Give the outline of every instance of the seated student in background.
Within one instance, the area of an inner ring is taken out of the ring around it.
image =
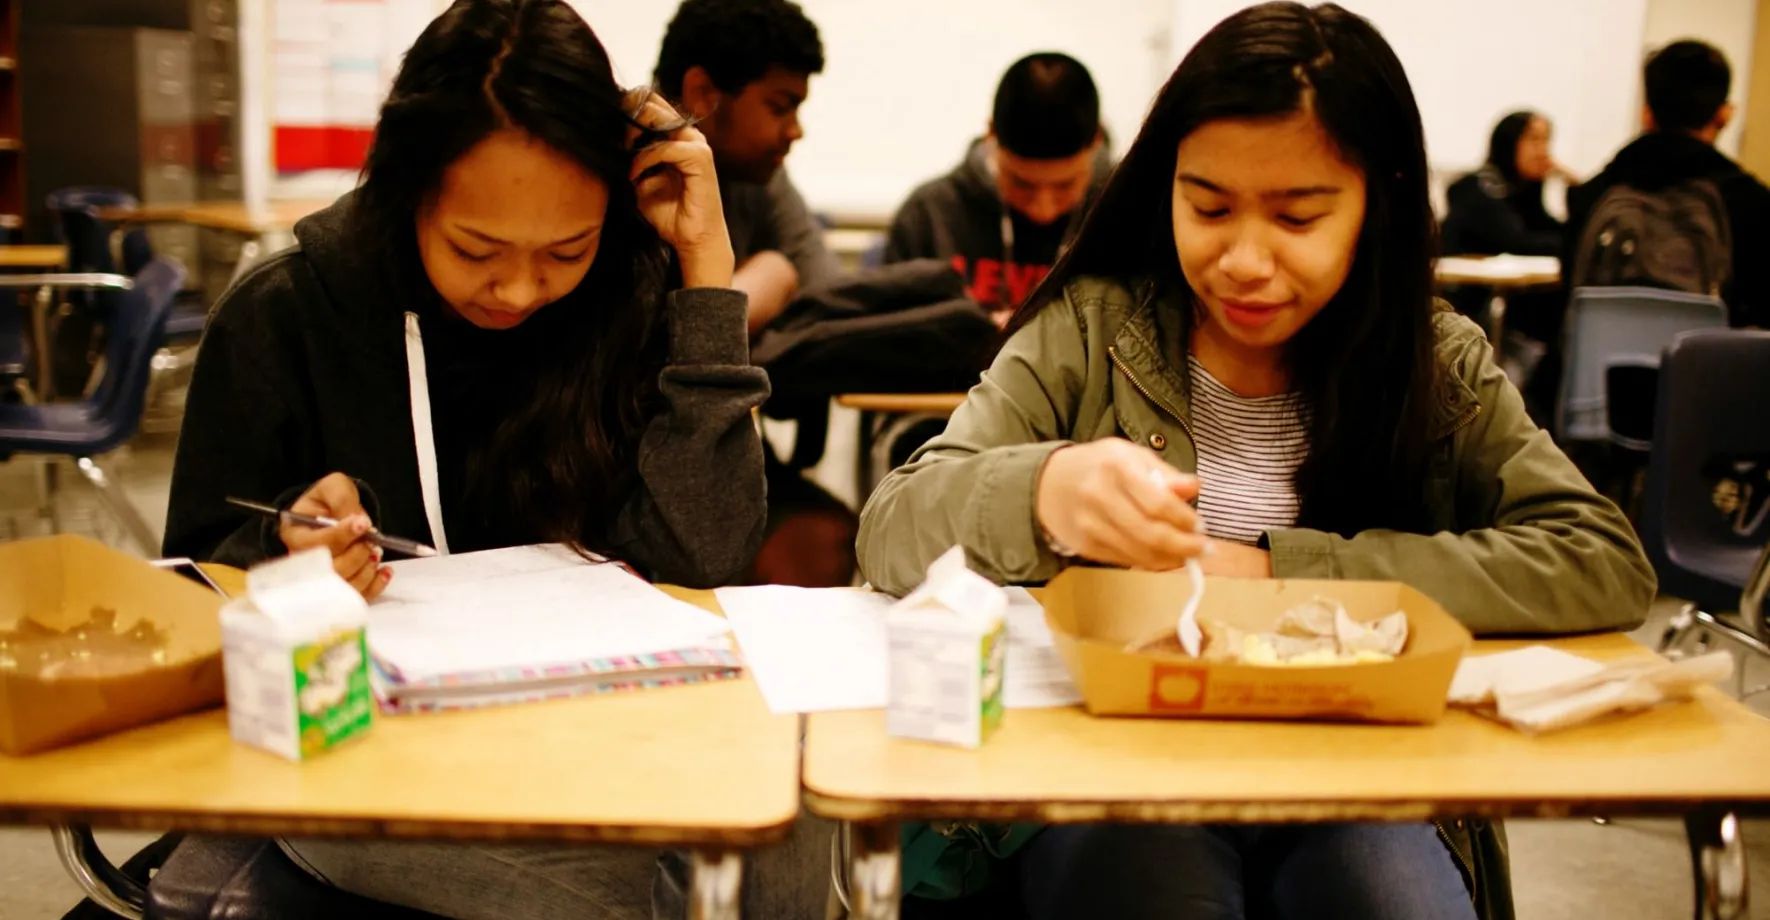
[[[1770,189],[1713,146],[1732,117],[1729,64],[1719,50],[1702,42],[1686,40],[1673,43],[1651,55],[1644,66],[1645,102],[1642,135],[1620,150],[1602,172],[1569,194],[1564,273],[1573,287],[1590,284],[1642,284],[1719,294],[1729,305],[1733,326],[1770,324]],[[1671,260],[1655,259],[1642,247],[1628,257],[1606,256],[1603,229],[1616,219],[1624,226],[1639,223],[1643,198],[1653,206],[1649,210],[1678,216],[1650,220],[1649,231],[1676,235],[1682,256]]]
[[[809,77],[823,70],[824,58],[818,32],[797,4],[783,0],[684,0],[666,29],[654,76],[660,90],[696,118],[714,153],[725,217],[738,266],[732,285],[749,296],[748,328],[752,336],[773,321],[801,290],[825,283],[838,272],[837,262],[824,244],[822,230],[782,166],[791,147],[803,134],[797,115],[809,92]],[[853,581],[856,516],[846,505],[767,452],[769,515],[764,542],[743,582],[818,587],[849,586]]]
[[[974,568],[1001,583],[1042,583],[1076,560],[1151,570],[1172,570],[1195,558],[1212,576],[1400,580],[1425,591],[1477,633],[1553,634],[1639,625],[1654,595],[1655,578],[1629,525],[1528,418],[1479,328],[1433,301],[1433,224],[1421,117],[1398,58],[1368,22],[1335,6],[1269,3],[1238,12],[1203,37],[1179,65],[1069,251],[1015,320],[1005,347],[945,431],[879,486],[864,510],[859,549],[864,575],[882,591],[905,593],[944,549],[962,544]],[[1363,918],[1367,920],[1510,917],[1503,836],[1492,822],[1270,826],[1067,826],[1046,828],[1014,855],[1015,875],[996,880],[1035,918]]]
[[[964,160],[951,173],[918,187],[898,210],[891,223],[884,256],[887,263],[926,258],[950,259],[966,280],[970,296],[1003,322],[1039,283],[1078,228],[1081,217],[1111,170],[1106,156],[1097,88],[1087,68],[1069,55],[1047,52],[1026,56],[1009,67],[997,89],[987,136],[973,142]]]
[[[1442,251],[1448,255],[1477,254],[1560,255],[1563,223],[1549,214],[1543,204],[1544,181],[1557,174],[1573,185],[1572,174],[1550,157],[1552,125],[1543,115],[1523,110],[1505,116],[1493,129],[1487,160],[1482,167],[1453,183],[1447,190],[1448,212],[1443,227]]]
[[[1447,255],[1560,255],[1563,245],[1563,224],[1548,213],[1543,204],[1544,181],[1557,174],[1572,188],[1575,184],[1572,174],[1550,157],[1551,125],[1544,116],[1527,110],[1506,115],[1493,130],[1486,164],[1451,185],[1447,191],[1448,212],[1442,228],[1442,251]],[[1509,293],[1506,329],[1541,344],[1541,359],[1535,362],[1522,388],[1534,419],[1551,420],[1561,378],[1561,342],[1567,304],[1565,288]],[[1448,296],[1460,311],[1485,323],[1491,288],[1465,285]]]
[[[809,92],[809,77],[822,71],[825,59],[817,29],[797,4],[783,0],[685,0],[666,29],[654,75],[660,91],[702,122],[697,125],[714,151],[727,223],[738,265],[733,285],[750,296],[748,327],[753,334],[774,319],[799,291],[827,282],[839,268],[823,241],[823,231],[783,167],[792,145],[804,135],[797,115]]]
[[[555,540],[624,560],[651,578],[682,584],[716,586],[741,573],[761,535],[765,513],[762,448],[750,413],[769,393],[765,373],[748,364],[744,294],[731,289],[733,265],[710,148],[661,101],[623,95],[601,43],[561,0],[459,0],[425,30],[405,58],[382,110],[360,188],[294,228],[299,246],[260,265],[224,297],[204,339],[174,465],[165,553],[240,565],[314,546],[330,551],[337,572],[370,598],[388,586],[390,571],[362,534],[371,525],[457,552]],[[284,848],[321,879],[372,898],[461,918],[650,917],[657,852],[297,840]],[[223,501],[237,495],[341,520],[323,531],[244,518]],[[799,893],[792,876],[748,893],[773,897],[755,916],[811,916],[822,911],[824,887]],[[659,141],[633,150],[639,123],[667,129]],[[667,905],[682,895],[666,878],[657,878]],[[760,858],[786,858],[792,843]]]

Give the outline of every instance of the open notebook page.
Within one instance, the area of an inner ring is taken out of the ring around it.
[[[368,643],[373,654],[410,682],[449,675],[572,663],[684,649],[724,646],[729,625],[721,618],[666,594],[615,564],[588,562],[562,546],[528,546],[392,563],[397,575],[384,594],[369,607]]]

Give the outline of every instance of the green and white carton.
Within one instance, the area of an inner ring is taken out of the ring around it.
[[[931,565],[924,583],[893,606],[886,615],[889,646],[887,732],[893,736],[974,748],[979,746],[1002,724],[1006,643],[1005,614],[1009,601],[1006,591],[968,568],[962,547],[953,547]]]
[[[230,732],[236,741],[301,762],[369,729],[373,707],[365,642],[367,601],[334,571],[328,551],[318,548],[253,567],[247,575],[247,594],[222,608],[223,658]]]

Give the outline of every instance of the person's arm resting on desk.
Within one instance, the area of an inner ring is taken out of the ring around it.
[[[704,288],[674,292],[668,297],[669,357],[659,379],[660,408],[647,424],[637,451],[638,483],[615,520],[609,538],[617,556],[658,581],[692,587],[711,587],[726,583],[742,571],[758,548],[767,519],[761,439],[751,413],[770,393],[766,372],[749,364],[744,295],[739,291]]]
[[[791,261],[781,251],[767,250],[752,255],[733,275],[731,286],[748,296],[747,324],[748,332],[753,335],[777,318],[800,290],[799,274]]]
[[[1427,535],[1381,530],[1366,531],[1349,538],[1305,528],[1268,532],[1274,577],[1404,581],[1433,597],[1475,633],[1549,634],[1635,627],[1643,621],[1655,595],[1656,578],[1627,519],[1611,502],[1598,495],[1547,434],[1530,420],[1521,397],[1494,360],[1490,344],[1472,323],[1461,319],[1439,345],[1440,356],[1473,391],[1479,408],[1470,422],[1452,435],[1450,449],[1456,465],[1447,496],[1457,509],[1458,531]]]

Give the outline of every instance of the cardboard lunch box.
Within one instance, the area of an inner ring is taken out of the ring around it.
[[[95,609],[115,611],[114,631],[124,633],[144,619],[164,634],[159,656],[118,655],[101,676],[44,677],[0,660],[0,753],[17,755],[33,753],[220,704],[224,693],[219,612],[224,598],[171,572],[157,569],[140,559],[85,538],[67,535],[0,544],[0,635],[14,634],[27,618],[58,632],[91,620]],[[30,646],[14,646],[13,653],[29,653]]]
[[[1410,638],[1403,652],[1390,662],[1291,668],[1204,661],[1179,654],[1126,652],[1125,645],[1173,628],[1193,588],[1186,572],[1158,573],[1079,567],[1066,570],[1046,586],[1040,597],[1057,647],[1091,714],[1187,718],[1306,719],[1430,724],[1442,716],[1453,675],[1473,640],[1466,628],[1421,592],[1397,582],[1207,578],[1198,619],[1215,619],[1255,632],[1269,632],[1282,612],[1319,595],[1338,599],[1352,618],[1365,623],[1402,609],[1408,617]]]

